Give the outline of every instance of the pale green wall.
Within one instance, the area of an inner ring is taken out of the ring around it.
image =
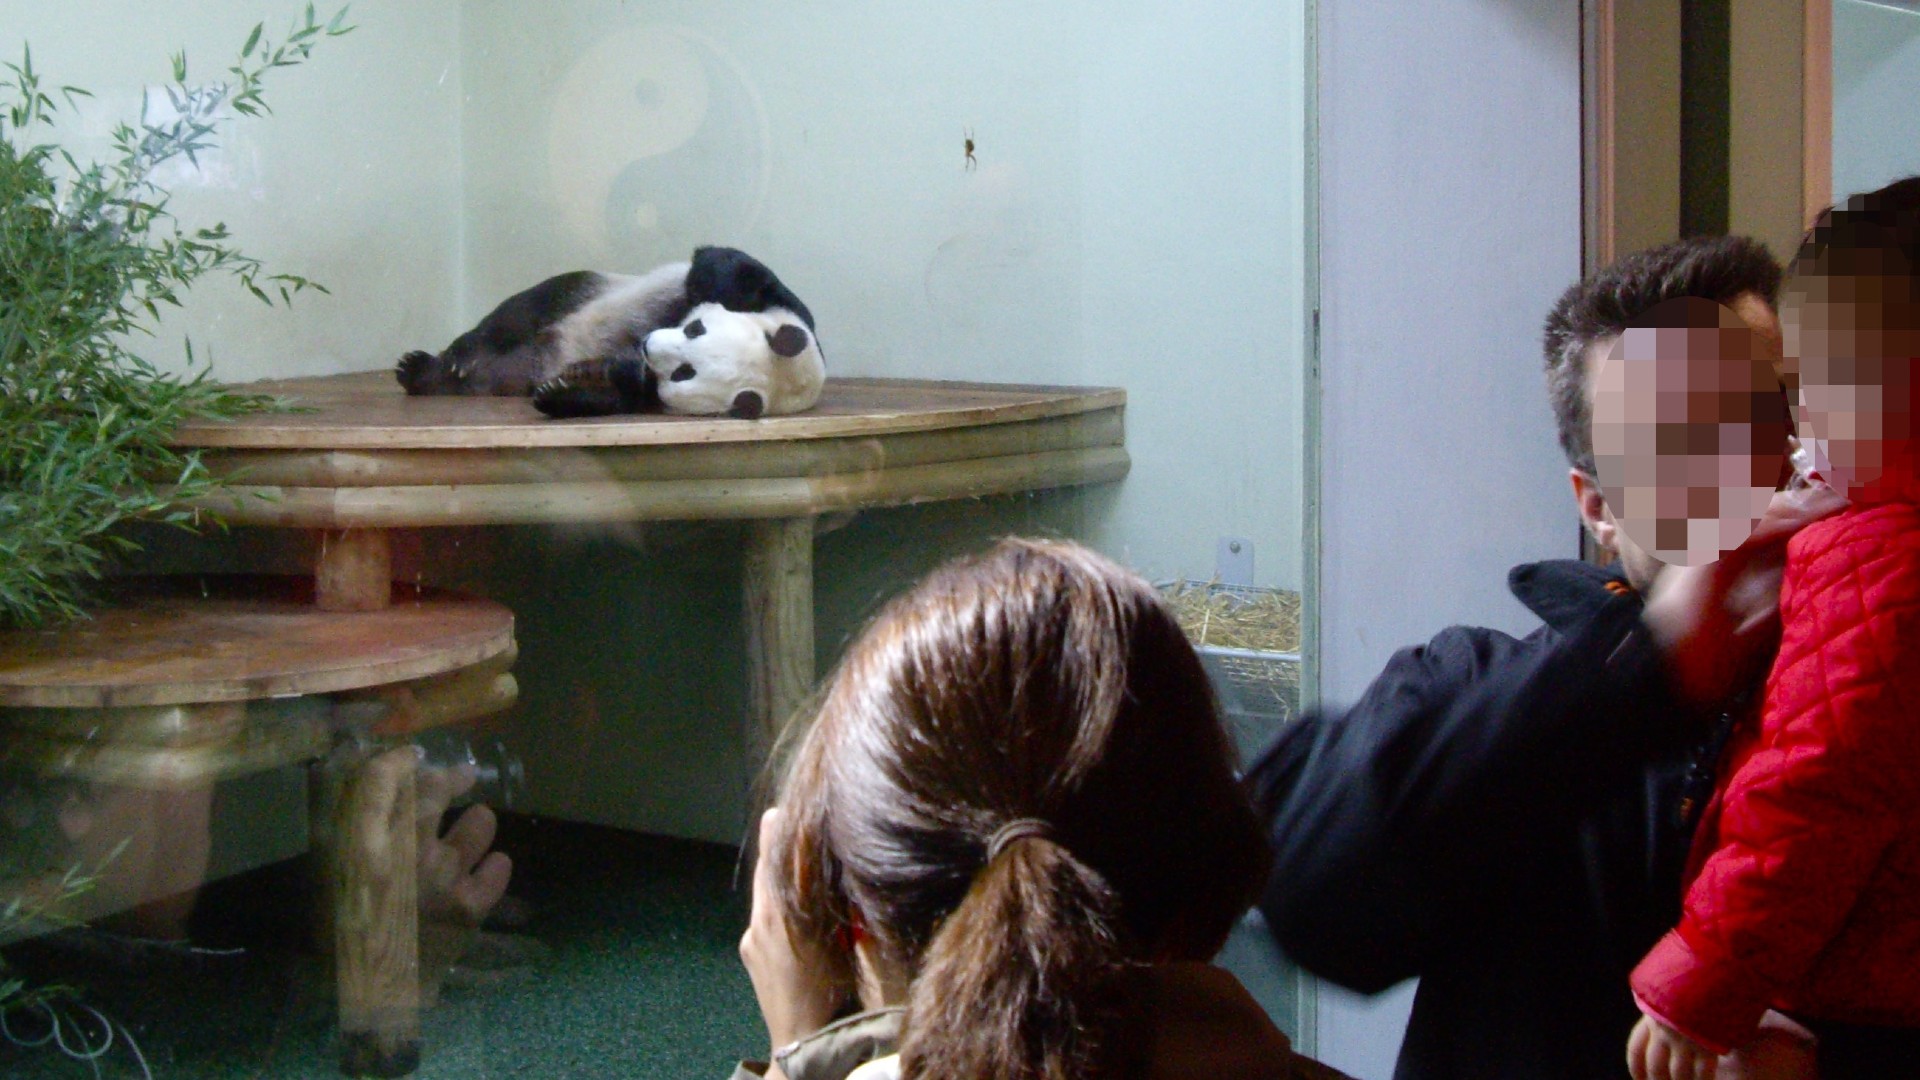
[[[1900,10],[1854,0],[1834,0],[1834,198],[1877,188],[1897,178],[1920,173],[1920,11]]]
[[[821,540],[817,583],[822,667],[876,604],[945,556],[1014,530],[1081,534],[1157,577],[1211,575],[1217,536],[1252,537],[1263,582],[1298,588],[1301,580],[1304,18],[1296,4],[781,5],[673,0],[540,7],[482,0],[465,5],[468,308],[476,312],[537,276],[584,264],[636,269],[683,257],[700,241],[738,245],[766,259],[812,306],[834,372],[1126,386],[1133,475],[1117,491],[873,514]],[[565,554],[549,539],[526,548],[550,560],[519,599],[527,702],[517,715],[538,805],[551,813],[671,832],[729,836],[738,827],[740,682],[737,549],[730,530],[665,530],[581,540]],[[972,130],[979,167],[967,170],[962,139]]]
[[[140,352],[166,369],[182,367],[184,333],[224,380],[330,373],[390,365],[403,350],[446,337],[458,327],[460,187],[459,116],[462,81],[455,0],[388,0],[353,5],[354,33],[321,43],[309,64],[270,73],[265,96],[275,115],[225,124],[198,171],[185,162],[165,168],[159,178],[175,194],[174,209],[190,226],[226,221],[242,249],[276,269],[320,280],[333,294],[299,297],[292,311],[267,308],[230,282],[209,280]],[[193,82],[223,77],[256,21],[277,41],[299,17],[304,4],[232,0],[156,3],[145,0],[0,0],[0,57],[18,61],[23,41],[32,44],[35,66],[49,83],[79,85],[97,95],[69,115],[64,129],[88,153],[105,153],[113,124],[140,117],[142,85],[159,86],[169,77],[169,55],[184,47]]]
[[[335,289],[286,315],[211,288],[185,322],[228,380],[383,367],[408,348],[436,349],[502,297],[552,272],[584,266],[638,272],[710,241],[741,246],[767,260],[813,307],[833,372],[1125,386],[1133,475],[1116,488],[874,513],[820,538],[816,584],[822,670],[877,604],[941,559],[1014,531],[1085,537],[1157,578],[1212,575],[1218,536],[1251,537],[1261,582],[1298,589],[1302,580],[1305,18],[1299,3],[823,4],[594,0],[565,4],[375,0],[354,5],[355,34],[325,44],[311,66],[279,74],[271,88],[277,116],[236,126],[209,179],[177,176],[182,209],[224,216],[251,251]],[[400,550],[398,570],[497,596],[518,613],[523,697],[507,728],[527,761],[533,811],[713,840],[736,838],[746,810],[738,534],[726,525],[445,531]],[[1,2],[0,50],[29,27],[41,67],[104,94],[88,113],[124,114],[178,43],[210,75],[262,16],[276,33],[300,5]],[[301,565],[299,539],[253,535],[168,552],[175,565]],[[979,168],[965,169],[962,141],[971,129]]]
[[[681,258],[699,241],[734,243],[766,258],[815,310],[831,368],[842,373],[1125,385],[1135,469],[1098,540],[1156,575],[1210,574],[1217,535],[1253,537],[1263,580],[1297,588],[1300,573],[1304,22],[1298,4],[1160,3],[771,5],[747,2],[590,0],[556,7],[477,0],[466,5],[469,308],[478,311],[537,275],[585,264],[637,268]],[[963,134],[977,141],[978,170],[964,169]]]

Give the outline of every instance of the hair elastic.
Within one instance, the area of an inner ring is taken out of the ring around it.
[[[1053,830],[1047,822],[1034,818],[1019,818],[1007,822],[998,828],[988,841],[985,860],[990,864],[1014,841],[1025,838],[1054,839]]]

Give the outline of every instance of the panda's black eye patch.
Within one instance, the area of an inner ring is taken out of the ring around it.
[[[696,373],[695,368],[689,363],[683,363],[670,374],[670,381],[675,382],[687,381],[695,377]]]
[[[683,332],[686,338],[691,339],[702,336],[706,332],[706,328],[701,320],[695,319],[688,323],[683,328]]]
[[[793,324],[784,324],[775,332],[767,335],[769,345],[776,355],[789,358],[799,355],[807,346],[807,333],[800,327]]]

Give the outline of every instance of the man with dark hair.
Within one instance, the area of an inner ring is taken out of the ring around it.
[[[1684,298],[1706,299],[1730,308],[1762,338],[1776,358],[1781,354],[1782,332],[1776,309],[1783,275],[1781,266],[1764,244],[1745,236],[1694,238],[1635,253],[1568,288],[1546,319],[1544,338],[1547,386],[1560,444],[1568,460],[1572,486],[1581,517],[1600,548],[1619,559],[1626,579],[1638,590],[1650,585],[1660,566],[1631,541],[1623,545],[1600,488],[1592,441],[1591,374],[1602,356],[1638,316],[1668,301]]]
[[[1780,326],[1775,313],[1783,270],[1764,244],[1744,236],[1696,238],[1633,254],[1567,289],[1547,317],[1544,338],[1548,390],[1561,446],[1573,468],[1594,474],[1586,373],[1588,355],[1595,345],[1610,343],[1637,317],[1663,302],[1679,298],[1707,299],[1731,308],[1779,349]]]
[[[1706,567],[1665,567],[1627,537],[1607,506],[1593,462],[1591,375],[1636,318],[1665,302],[1694,296],[1733,309],[1778,355],[1779,327],[1773,309],[1782,271],[1763,246],[1745,239],[1687,240],[1627,258],[1569,289],[1546,322],[1547,377],[1579,513],[1597,545],[1620,556],[1614,571],[1571,560],[1516,567],[1508,586],[1545,624],[1521,641],[1485,628],[1455,627],[1397,655],[1355,706],[1343,714],[1313,712],[1288,727],[1252,767],[1248,780],[1269,816],[1277,863],[1261,907],[1283,950],[1316,974],[1365,993],[1421,978],[1396,1074],[1400,1080],[1464,1077],[1527,1080],[1621,1076],[1623,1039],[1638,1017],[1627,983],[1632,964],[1675,922],[1695,803],[1710,792],[1718,744],[1766,659],[1781,546],[1799,524],[1837,508],[1840,500],[1821,489],[1780,495],[1748,545]]]

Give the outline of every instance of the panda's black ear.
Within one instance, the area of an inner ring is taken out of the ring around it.
[[[740,419],[756,419],[762,416],[765,410],[765,400],[759,392],[752,390],[743,390],[734,395],[728,415]]]
[[[808,343],[808,334],[800,326],[789,323],[781,326],[777,331],[767,334],[767,339],[773,352],[781,357],[790,358],[798,355],[804,351]]]

